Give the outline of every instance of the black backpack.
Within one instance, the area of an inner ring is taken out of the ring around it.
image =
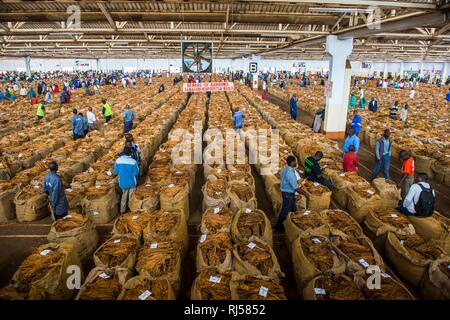
[[[418,184],[422,190],[419,196],[419,201],[415,204],[415,208],[416,214],[414,215],[427,217],[432,216],[433,212],[434,212],[435,198],[433,194],[433,189],[430,185],[430,188],[428,189],[423,186],[424,185]]]

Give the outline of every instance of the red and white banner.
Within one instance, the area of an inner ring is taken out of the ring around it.
[[[205,83],[184,83],[183,86],[183,92],[204,92],[211,91],[209,92],[228,91],[233,91],[234,89],[234,83],[232,82],[209,82]]]

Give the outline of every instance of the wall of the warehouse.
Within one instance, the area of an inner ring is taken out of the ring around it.
[[[41,70],[45,71],[54,70],[66,70],[64,71],[97,69],[106,70],[121,70],[130,71],[140,69],[159,70],[170,70],[175,72],[179,71],[181,64],[181,59],[74,59],[55,59],[31,58],[31,70]],[[254,61],[258,62],[260,71],[271,71],[286,70],[290,71],[299,66],[299,63],[304,63],[306,71],[327,71],[329,66],[329,62],[325,60],[320,61],[312,60],[281,60],[261,59],[257,57],[252,58],[238,59],[234,60],[228,59],[215,59],[213,62],[213,67],[215,71],[240,70],[248,71],[248,66],[250,62]],[[427,73],[445,73],[447,76],[450,69],[450,62],[403,62],[403,71],[413,71]],[[379,73],[385,71],[386,62],[371,62],[371,68],[363,68],[363,63],[360,61],[352,61],[352,68],[354,73],[360,75],[367,75],[373,72]],[[0,58],[0,71],[15,70],[22,71],[26,71],[25,58]],[[393,73],[401,73],[401,62],[387,62],[387,71]]]

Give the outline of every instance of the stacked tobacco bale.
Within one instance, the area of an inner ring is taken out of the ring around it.
[[[191,292],[191,298],[195,300],[248,300],[285,299],[283,287],[279,283],[282,273],[272,247],[272,233],[270,222],[263,211],[256,209],[257,204],[254,198],[254,183],[244,145],[234,134],[230,106],[222,92],[211,96],[207,139],[209,144],[204,154],[206,183],[203,188],[204,198],[204,212],[202,216],[201,229],[202,234],[197,247],[197,269],[199,273],[194,282]],[[240,103],[233,95],[227,95],[234,109]],[[233,133],[234,142],[227,134],[227,128]],[[246,114],[246,124],[250,125],[252,121]]]
[[[307,157],[320,150],[324,153],[324,157],[321,161],[321,167],[327,166],[324,172],[324,176],[331,181],[336,187],[331,196],[359,222],[362,223],[369,210],[381,208],[388,208],[394,203],[398,196],[398,192],[392,182],[388,181],[380,181],[376,180],[373,187],[364,179],[358,176],[342,172],[342,157],[336,143],[328,139],[322,134],[315,133],[308,127],[290,119],[287,113],[283,111],[278,107],[266,101],[262,100],[253,92],[245,86],[238,85],[239,90],[248,100],[272,127],[279,129],[281,135],[289,146],[294,150],[301,165]],[[320,194],[320,190],[315,191]],[[322,188],[316,184],[316,187]]]

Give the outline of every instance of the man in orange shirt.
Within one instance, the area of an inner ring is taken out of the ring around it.
[[[414,174],[415,166],[413,157],[410,155],[408,151],[404,150],[403,149],[400,153],[400,158],[403,159],[402,173],[402,177],[400,182],[399,182],[398,186],[401,187],[401,194],[403,200],[406,196],[410,188],[414,182]]]
[[[358,170],[357,165],[358,167],[358,159],[355,150],[355,146],[351,144],[348,148],[348,152],[345,153],[343,159],[343,168],[344,172],[357,172]]]

